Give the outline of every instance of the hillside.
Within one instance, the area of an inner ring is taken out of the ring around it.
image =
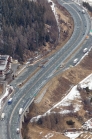
[[[27,122],[24,126],[26,130],[26,136],[30,137],[32,139],[37,139],[46,138],[44,137],[48,135],[48,136],[52,135],[52,139],[60,138],[65,139],[67,139],[68,138],[64,136],[63,133],[66,129],[74,128],[78,129],[81,128],[82,124],[86,121],[92,117],[91,113],[92,107],[90,104],[91,104],[91,98],[89,102],[89,100],[92,96],[92,90],[87,89],[79,90],[80,94],[74,94],[74,99],[72,94],[71,96],[70,94],[70,101],[69,98],[69,94],[68,97],[67,95],[69,92],[73,86],[78,84],[85,78],[92,73],[92,65],[90,64],[92,60],[92,51],[90,51],[88,55],[84,56],[86,57],[81,61],[81,63],[74,67],[70,68],[67,70],[62,74],[54,78],[49,82],[46,84],[44,88],[40,91],[39,95],[35,98],[35,102],[33,106],[33,108],[28,115],[28,121],[33,118],[33,117],[38,116],[37,120],[35,122],[35,119],[30,122]],[[65,122],[73,120],[72,121],[76,124],[73,125],[69,125]],[[43,98],[40,101],[40,97],[41,95],[45,90],[46,92]],[[63,102],[63,99],[66,95],[67,97],[65,102]],[[86,83],[86,84],[90,83],[89,80]],[[87,136],[87,134],[84,134],[84,136]],[[80,137],[77,139],[81,139],[81,135]],[[59,105],[56,105],[58,103],[59,101]],[[61,100],[61,104],[60,106],[60,102]],[[39,116],[42,115],[42,117]],[[75,108],[75,113],[74,111]],[[90,137],[90,132],[89,135]]]
[[[22,132],[24,138],[25,137],[26,137],[30,139],[41,139],[50,138],[54,139],[58,138],[67,139],[69,138],[64,135],[64,131],[67,129],[73,129],[73,128],[77,130],[82,127],[83,123],[92,117],[92,113],[91,112],[92,108],[91,104],[92,92],[92,88],[91,91],[88,87],[81,89],[79,86],[79,90],[77,90],[73,95],[68,92],[72,89],[74,85],[75,90],[72,90],[73,92],[77,89],[78,89],[78,84],[85,78],[92,73],[92,65],[90,64],[92,61],[92,49],[87,56],[77,65],[68,69],[60,75],[60,74],[45,85],[43,89],[40,91],[39,95],[35,98],[35,102],[34,103],[33,108],[28,115],[28,121],[22,126],[27,130],[22,130],[25,132]],[[84,134],[82,131],[82,134],[75,138],[79,139],[84,138],[86,137],[91,138],[92,138],[92,134],[85,132]],[[44,96],[41,100],[41,93],[42,95],[45,92]],[[89,80],[84,84],[90,84]],[[68,124],[66,123],[70,122],[73,124]],[[71,95],[69,97],[68,93]],[[65,101],[65,102],[62,101],[66,100]]]
[[[2,0],[1,6],[2,8],[1,12],[2,16],[1,31],[2,29],[0,36],[0,54],[7,54],[11,55],[14,59],[18,59],[20,61],[25,61],[29,58],[33,57],[35,55],[35,51],[41,52],[39,51],[41,51],[45,48],[47,44],[51,47],[55,47],[58,40],[58,30],[56,20],[53,12],[50,7],[51,3],[48,3],[47,0],[39,0],[35,1],[23,0]]]
[[[24,127],[22,131],[23,137],[25,138],[29,138],[27,137],[34,139],[34,138],[37,139],[41,139],[42,135],[39,135],[39,132],[40,134],[42,130],[39,126],[32,124],[28,124],[29,120],[30,119],[35,116],[41,114],[42,114],[53,106],[53,102],[54,104],[56,103],[61,99],[64,94],[68,89],[72,83],[66,79],[64,78],[60,79],[59,80],[57,76],[56,78],[55,78],[51,81],[43,88],[39,94],[36,99],[37,99],[44,90],[46,90],[46,96],[44,96],[43,101],[42,101],[39,103],[34,102],[36,103],[33,105],[33,109],[28,116],[28,118],[26,122],[28,122],[23,125],[23,127]],[[57,11],[58,18],[60,29],[60,38],[59,43],[56,48],[57,49],[52,50],[50,53],[50,54],[53,53],[62,47],[63,47],[64,44],[68,41],[72,34],[73,30],[73,19],[72,19],[70,14],[67,12],[65,8],[61,6],[56,3],[55,7],[56,13]],[[61,134],[59,132],[55,132],[55,138],[58,137],[58,139],[62,137],[62,139],[67,139],[67,137],[65,137]],[[43,131],[43,135],[47,134],[48,133],[52,131],[47,128],[49,128],[49,124],[48,123],[48,127],[44,128]],[[67,33],[67,34],[65,37],[64,32],[65,30]],[[60,85],[63,81],[63,85],[61,88],[60,86],[62,85]],[[59,93],[58,90],[62,90],[62,95],[60,91]],[[64,86],[67,86],[66,89]],[[45,124],[42,126],[45,127]],[[39,98],[38,100],[38,102],[39,102]],[[57,96],[56,94],[57,91]],[[52,115],[51,117],[53,117]]]

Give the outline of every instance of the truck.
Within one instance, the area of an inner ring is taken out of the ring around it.
[[[20,108],[19,111],[19,115],[21,115],[23,111],[23,108]]]
[[[16,133],[19,134],[20,132],[19,128],[16,128]]]
[[[83,53],[86,53],[88,50],[88,48],[84,48],[83,51]]]
[[[4,120],[5,116],[5,113],[2,113],[1,116],[1,120]]]
[[[8,101],[8,105],[10,105],[12,103],[12,99],[11,97]]]

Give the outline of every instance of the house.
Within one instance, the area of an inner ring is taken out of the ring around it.
[[[6,79],[5,78],[6,74],[10,72],[9,71],[11,70],[11,67],[12,57],[8,55],[0,55],[0,80]]]

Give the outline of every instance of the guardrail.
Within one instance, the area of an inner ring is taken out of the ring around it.
[[[23,120],[24,116],[28,108],[29,108],[29,107],[33,102],[34,101],[34,98],[30,101],[30,104],[28,100],[28,103],[26,104],[26,107],[24,109],[23,113],[22,113],[22,115],[20,116],[19,129],[20,129],[20,139],[23,139],[22,134],[21,134],[21,125],[22,125],[22,120]],[[29,103],[29,104],[28,103]],[[28,105],[27,105],[28,104]]]

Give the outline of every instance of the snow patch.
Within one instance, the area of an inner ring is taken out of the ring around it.
[[[32,118],[30,122],[36,121],[43,116],[46,116],[46,114],[50,114],[51,113],[51,109],[52,110],[55,108],[60,108],[60,112],[58,113],[66,114],[70,112],[70,110],[61,110],[61,108],[59,107],[64,106],[70,106],[73,100],[76,99],[81,99],[79,91],[77,90],[77,86],[78,85],[74,86],[71,90],[63,99],[64,100],[62,100],[58,103],[55,105],[45,113],[43,115],[39,115],[35,117]],[[75,109],[73,111],[75,112],[79,110],[81,106],[82,105],[74,104],[73,108]]]
[[[90,74],[90,75],[85,78],[85,79],[80,82],[81,89],[82,88],[84,88],[88,87],[91,91],[92,89],[92,74]]]
[[[67,133],[63,134],[71,139],[74,139],[78,137],[82,132],[65,132]]]
[[[5,89],[6,89],[4,94],[0,99],[0,109],[1,109],[3,101],[3,99],[7,97],[9,94],[9,90],[10,88],[13,92],[14,91],[13,87],[8,85],[7,86]]]
[[[51,139],[49,138],[53,137],[53,134],[51,133],[49,133],[43,137],[46,139]]]
[[[83,127],[83,129],[89,130],[87,129],[92,129],[92,118],[90,119],[84,123],[82,127]]]
[[[55,16],[58,27],[59,33],[60,31],[60,29],[58,20],[58,16],[55,9],[55,3],[51,0],[49,0],[47,1],[52,3],[51,8]]]
[[[80,103],[81,105],[81,99],[79,91],[77,90],[77,86],[78,85],[74,86],[68,94],[66,94],[66,95],[60,102],[55,105],[45,113],[42,115],[37,116],[32,118],[31,121],[32,123],[35,119],[36,121],[42,116],[46,116],[46,114],[50,114],[51,113],[51,109],[52,110],[55,108],[59,108],[60,110],[60,112],[58,113],[64,114],[68,113],[71,111],[64,109],[64,110],[60,107],[65,106],[70,106],[71,105],[73,100],[77,100],[77,105],[75,102],[73,105],[73,112],[75,112],[79,111],[79,110],[81,106]],[[92,89],[92,74],[91,74],[79,83],[80,84],[82,88],[87,87],[89,87],[89,89]],[[79,101],[79,105],[78,103]]]

